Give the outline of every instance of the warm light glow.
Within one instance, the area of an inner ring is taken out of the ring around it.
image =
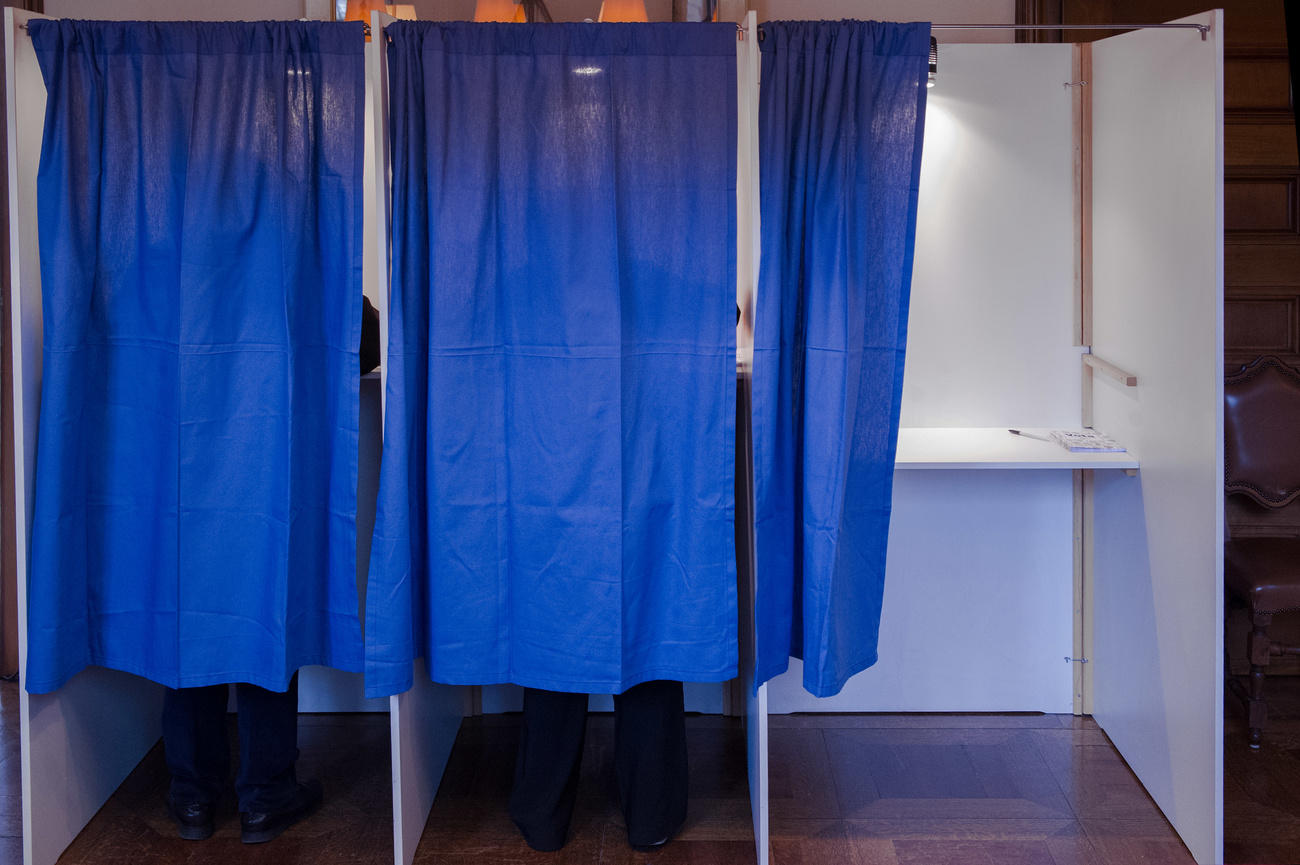
[[[603,0],[597,21],[604,22],[649,22],[644,0]]]
[[[523,5],[513,0],[477,0],[473,20],[479,22],[525,23],[526,17]]]
[[[347,0],[345,20],[354,21],[370,22],[370,13],[374,11],[387,12],[384,0]]]

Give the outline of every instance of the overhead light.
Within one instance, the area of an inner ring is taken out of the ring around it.
[[[601,22],[649,22],[644,0],[603,0],[597,20]]]
[[[933,35],[930,38],[929,61],[929,67],[927,85],[928,89],[935,87],[937,76],[937,61],[938,57],[937,40]]]
[[[478,22],[525,23],[526,15],[523,5],[515,0],[477,0],[473,20]]]

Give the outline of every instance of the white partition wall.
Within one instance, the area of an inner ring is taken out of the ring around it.
[[[927,99],[901,422],[903,428],[1023,426],[1048,428],[1076,425],[1079,420],[1079,349],[1073,345],[1073,173],[1071,115],[1071,46],[1062,44],[944,45],[940,49],[937,80]]]
[[[1096,427],[1129,443],[1141,459],[1140,480],[1097,473],[1094,508],[1094,715],[1200,862],[1222,862],[1222,541],[1222,16],[1216,13],[1186,19],[1212,25],[1205,42],[1193,31],[1139,31],[1096,42],[1093,49],[1094,173],[1094,352],[1139,377],[1137,388],[1120,388],[1099,377],[1094,392]]]

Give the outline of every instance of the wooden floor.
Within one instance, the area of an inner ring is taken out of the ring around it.
[[[1109,742],[1090,719],[1050,715],[800,715],[772,717],[773,862],[777,865],[920,865],[1107,865],[1191,863],[1191,858]],[[526,847],[504,813],[518,732],[516,715],[469,719],[464,723],[416,858],[425,865],[491,865],[495,863],[635,863],[704,865],[754,862],[742,732],[737,721],[711,716],[690,717],[691,816],[680,837],[656,853],[638,854],[629,849],[614,798],[611,717],[591,717],[579,805],[569,843],[559,854],[537,854]],[[68,849],[62,864],[141,865],[168,863],[391,863],[391,816],[387,719],[382,716],[317,716],[302,717],[300,775],[321,778],[328,798],[320,813],[269,845],[241,846],[233,803],[225,803],[214,838],[194,844],[177,838],[164,809],[165,769],[156,748]],[[1278,683],[1271,703],[1276,719],[1263,753],[1249,754],[1233,708],[1227,725],[1225,801],[1228,862],[1300,863],[1300,679]],[[20,861],[16,685],[2,684],[0,699],[0,865]]]
[[[1300,677],[1276,677],[1269,680],[1266,695],[1271,716],[1261,750],[1253,752],[1246,746],[1246,731],[1240,703],[1230,695],[1226,696],[1224,813],[1225,829],[1225,863],[1300,863]]]
[[[21,779],[18,696],[18,685],[11,682],[0,682],[0,865],[9,865],[21,862]]]

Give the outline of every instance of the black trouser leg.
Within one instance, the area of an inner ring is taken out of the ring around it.
[[[671,837],[685,821],[688,777],[683,688],[679,681],[651,681],[633,687],[614,697],[616,769],[629,841],[634,846],[654,845]]]
[[[166,763],[171,774],[170,799],[174,805],[213,804],[219,799],[229,774],[229,747],[226,716],[229,689],[226,684],[204,687],[165,690],[162,718],[162,728]]]
[[[525,690],[523,719],[513,787],[509,808],[510,816],[530,846],[541,851],[558,850],[564,843],[574,809],[585,737],[588,698],[586,694],[555,692],[530,688]]]
[[[285,692],[270,691],[254,685],[241,683],[237,686],[238,720],[240,747],[240,765],[235,785],[241,812],[271,813],[285,809],[295,802],[297,790],[295,763],[298,756],[297,742],[298,700],[296,673]]]

